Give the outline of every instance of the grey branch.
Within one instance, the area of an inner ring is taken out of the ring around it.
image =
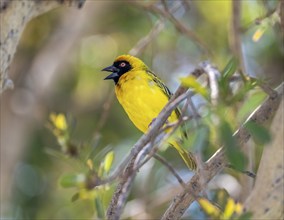
[[[284,102],[284,98],[282,95],[282,101],[281,106],[277,112],[275,116],[271,125],[271,132],[273,135],[273,139],[271,143],[267,146],[265,146],[261,161],[259,167],[256,180],[254,189],[253,189],[245,203],[245,209],[253,213],[253,219],[283,219],[284,215],[284,208],[283,204],[284,194],[284,159],[283,136],[284,132],[283,128],[284,126],[283,122],[284,118],[283,113]]]
[[[0,94],[7,89],[13,88],[13,82],[9,79],[8,74],[9,67],[12,61],[16,51],[16,49],[22,34],[28,22],[35,17],[62,5],[75,6],[81,8],[86,0],[50,0],[46,1],[30,0],[13,1],[7,0],[1,0],[0,9],[0,19],[1,23],[0,36]]]

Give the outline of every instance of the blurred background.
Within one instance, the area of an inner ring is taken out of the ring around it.
[[[45,14],[31,21],[25,31],[10,69],[10,75],[15,84],[15,89],[6,91],[1,98],[1,217],[20,219],[90,219],[98,217],[98,206],[92,199],[86,198],[71,202],[72,197],[76,192],[77,188],[64,188],[58,183],[63,174],[83,172],[81,163],[64,156],[56,156],[56,152],[61,150],[56,139],[48,127],[50,113],[62,113],[66,115],[72,137],[78,146],[87,146],[93,149],[94,163],[99,163],[109,150],[113,150],[115,154],[113,169],[128,153],[141,134],[129,120],[114,96],[114,86],[113,82],[103,80],[107,74],[100,70],[112,63],[117,55],[129,53],[130,49],[137,48],[137,43],[155,29],[155,37],[150,38],[146,46],[139,50],[138,55],[174,92],[180,82],[178,77],[188,75],[201,61],[209,60],[222,70],[233,55],[230,45],[231,38],[232,2],[228,1],[124,1],[87,1],[81,10],[62,7]],[[241,3],[242,13],[241,24],[244,29],[241,34],[241,46],[246,74],[268,81],[271,86],[275,86],[283,80],[283,63],[284,53],[279,24],[269,23],[255,26],[256,19],[263,18],[272,13],[279,3],[275,0],[248,0]],[[124,218],[135,219],[157,218],[162,214],[173,196],[180,190],[180,186],[164,166],[152,159],[139,173],[124,212]],[[218,187],[225,188],[232,198],[241,199],[242,186],[236,175],[223,173],[212,182],[211,189]],[[178,156],[172,157],[174,150],[169,149],[162,153],[184,179],[188,180],[192,175],[187,170]],[[190,36],[185,32],[178,29],[171,18],[163,17],[151,9],[151,5],[163,10],[175,7],[173,14],[175,19],[194,33],[195,37]],[[111,183],[100,195],[102,210],[106,209],[116,185]],[[184,217],[189,218],[205,218],[196,203]],[[202,152],[207,159],[214,151],[213,147]],[[155,27],[159,19],[161,23],[159,28]],[[256,36],[258,30],[260,36]]]

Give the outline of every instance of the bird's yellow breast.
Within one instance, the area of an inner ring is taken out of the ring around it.
[[[116,95],[120,103],[128,115],[130,119],[138,129],[145,133],[148,129],[152,121],[156,118],[163,108],[167,103],[169,99],[163,91],[156,83],[153,79],[146,71],[142,70],[138,71],[130,71],[122,75],[116,85],[115,90]],[[177,116],[174,111],[167,121],[172,122],[177,120]]]

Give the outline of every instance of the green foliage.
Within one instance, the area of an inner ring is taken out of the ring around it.
[[[269,142],[270,142],[271,138],[270,134],[266,128],[262,126],[251,121],[245,124],[245,127],[252,136],[255,142],[261,144],[265,144]]]
[[[237,70],[238,66],[238,62],[236,58],[234,57],[232,58],[231,58],[227,64],[224,69],[221,73],[222,76],[220,82],[222,85],[229,84],[228,78],[229,79]]]
[[[192,89],[195,93],[202,95],[203,97],[207,99],[209,98],[209,94],[207,89],[199,83],[195,77],[193,76],[186,76],[188,77],[180,78],[181,83],[184,87]]]
[[[239,110],[237,114],[238,121],[243,121],[252,113],[252,109],[256,109],[256,107],[260,105],[263,100],[264,100],[265,96],[264,92],[261,92],[257,91],[250,94],[248,95],[246,100],[242,105]]]
[[[275,25],[275,24],[280,23],[281,19],[280,18],[280,13],[279,15],[278,11],[276,11],[269,16],[257,22],[259,23],[257,29],[253,35],[252,39],[256,42],[260,40],[260,39],[266,31]]]
[[[61,176],[59,182],[60,186],[64,188],[68,188],[72,187],[83,186],[86,179],[86,176],[83,174],[65,174]]]
[[[252,219],[253,215],[251,212],[246,212],[242,214],[236,218],[234,219],[239,220],[252,220],[253,218]]]
[[[97,213],[97,217],[100,219],[104,219],[105,217],[104,205],[103,204],[101,199],[97,198],[95,198],[95,205]]]
[[[220,124],[219,131],[220,139],[221,143],[223,143],[226,150],[226,154],[229,160],[229,162],[237,168],[243,171],[246,166],[247,161],[244,155],[241,151],[239,146],[238,146],[237,142],[233,136],[233,133],[230,126],[228,122],[224,121]]]
[[[49,150],[50,154],[60,158],[65,159],[67,163],[68,158],[64,158],[64,155],[68,155],[70,160],[76,160],[79,165],[81,169],[80,173],[75,173],[69,174],[65,173],[60,177],[59,181],[59,185],[64,188],[75,188],[77,192],[71,197],[71,201],[74,202],[80,200],[89,200],[94,203],[95,211],[98,218],[105,218],[104,213],[105,205],[102,200],[101,195],[107,193],[110,188],[108,184],[106,184],[103,186],[96,187],[97,181],[105,177],[110,171],[113,164],[114,159],[115,155],[113,151],[109,151],[105,156],[104,160],[101,160],[98,165],[94,163],[95,159],[95,150],[91,149],[90,145],[85,145],[85,151],[81,150],[76,153],[76,155],[70,153],[70,147],[76,149],[80,149],[80,147],[73,144],[71,146],[72,140],[71,141],[72,136],[70,132],[70,127],[67,122],[66,118],[64,114],[58,114],[52,113],[50,116],[50,123],[48,126],[57,139],[58,143],[61,147],[61,153],[57,151],[53,150]]]

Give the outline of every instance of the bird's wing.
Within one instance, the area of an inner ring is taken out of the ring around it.
[[[171,92],[163,82],[155,75],[152,71],[148,70],[147,73],[152,76],[150,77],[154,79],[153,80],[157,85],[160,89],[161,87],[161,89],[168,98],[170,98],[173,94]]]
[[[153,78],[153,80],[157,85],[164,93],[168,98],[169,100],[173,94],[163,82],[151,71],[149,70],[147,70],[147,73],[151,75],[151,78]],[[177,108],[176,107],[175,112],[178,118],[181,116],[181,113],[179,108]],[[183,131],[182,133],[185,138],[187,138],[187,134],[186,131]]]

